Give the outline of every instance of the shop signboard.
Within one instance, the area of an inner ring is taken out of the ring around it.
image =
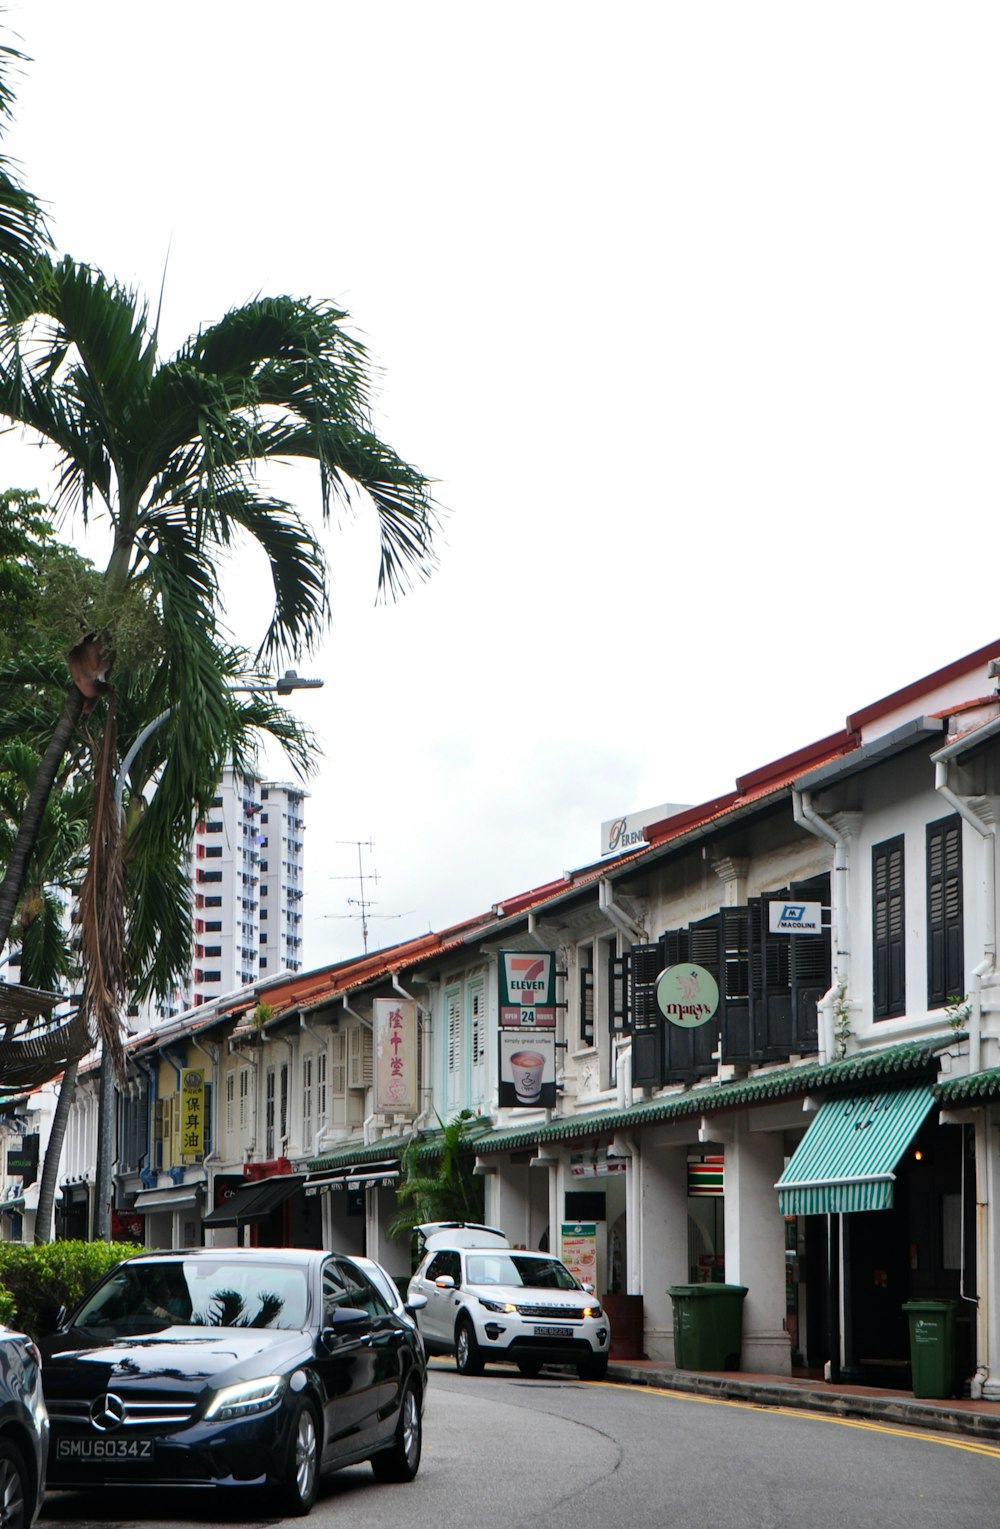
[[[597,1273],[597,1223],[585,1223],[562,1223],[560,1241],[562,1261],[579,1282],[596,1289]]]
[[[681,1028],[695,1028],[707,1023],[717,1012],[720,999],[718,985],[713,975],[706,968],[690,963],[680,963],[666,968],[658,977],[656,983],[656,1000],[660,1011],[669,1023]]]
[[[516,1108],[555,1108],[556,1100],[555,1065],[555,1037],[553,1031],[526,1029],[501,1029],[499,1033],[499,1077],[498,1102],[501,1107]]]
[[[36,1183],[39,1157],[39,1133],[32,1133],[22,1137],[19,1143],[9,1145],[7,1152],[7,1170],[9,1174],[21,1176],[23,1185],[27,1186]]]
[[[398,998],[376,998],[373,1006],[375,1110],[392,1114],[415,1115],[417,1111],[417,1012],[415,1001]]]
[[[768,924],[770,933],[782,933],[798,935],[822,935],[823,930],[822,918],[823,906],[821,902],[802,902],[775,900],[769,900],[768,905]]]
[[[502,1028],[556,1028],[555,975],[555,952],[537,951],[503,951],[499,952],[499,1019]]]
[[[186,1067],[182,1072],[181,1093],[181,1151],[184,1159],[200,1160],[204,1151],[204,1071]]]

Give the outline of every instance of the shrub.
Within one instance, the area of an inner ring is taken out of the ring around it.
[[[76,1305],[86,1291],[111,1268],[123,1259],[146,1250],[130,1243],[88,1242],[67,1240],[38,1245],[0,1242],[0,1322],[26,1332],[35,1339],[45,1334],[44,1312],[48,1309],[62,1305],[69,1309]]]

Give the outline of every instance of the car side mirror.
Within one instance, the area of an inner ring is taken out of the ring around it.
[[[44,1303],[38,1308],[36,1318],[38,1329],[41,1335],[48,1336],[65,1326],[68,1314],[65,1305],[54,1302]]]
[[[436,1287],[445,1290],[455,1288],[455,1281],[452,1276],[445,1274],[436,1278],[435,1283]]]
[[[330,1320],[325,1324],[322,1335],[324,1340],[334,1343],[369,1324],[371,1320],[368,1312],[364,1309],[338,1305],[333,1311]]]
[[[425,1294],[416,1292],[405,1301],[405,1309],[409,1312],[414,1312],[424,1309],[428,1303],[428,1299]]]

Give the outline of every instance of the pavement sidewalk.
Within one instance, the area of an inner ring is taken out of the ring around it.
[[[699,1372],[674,1369],[659,1360],[611,1360],[607,1378],[614,1382],[650,1385],[724,1399],[799,1409],[848,1418],[875,1421],[996,1440],[1000,1440],[1000,1401],[917,1398],[910,1392],[829,1383],[818,1379],[731,1372]]]

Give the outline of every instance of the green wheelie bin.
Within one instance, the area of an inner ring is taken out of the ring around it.
[[[955,1393],[956,1356],[955,1343],[955,1323],[957,1304],[954,1300],[925,1300],[905,1302],[903,1308],[909,1319],[912,1389],[914,1396],[921,1398],[951,1398]]]
[[[674,1316],[674,1347],[675,1363],[678,1368],[701,1371],[739,1370],[742,1340],[742,1309],[747,1286],[705,1283],[669,1287]]]

